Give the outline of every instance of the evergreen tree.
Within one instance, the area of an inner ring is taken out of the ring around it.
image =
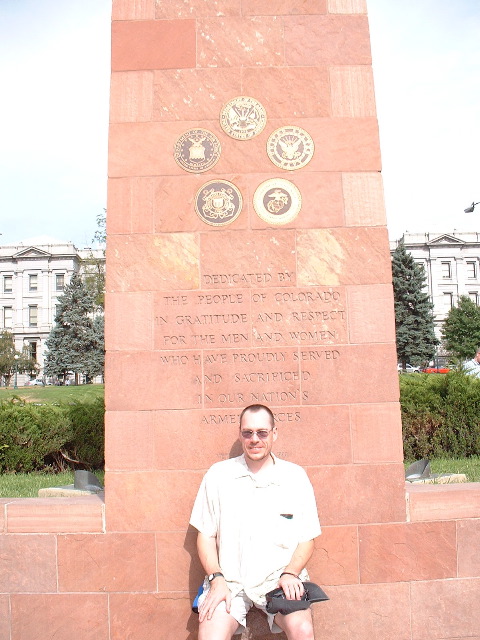
[[[426,363],[433,358],[438,340],[434,334],[433,306],[425,289],[426,278],[423,266],[416,263],[411,254],[406,251],[404,244],[400,242],[393,254],[392,263],[396,334],[397,356],[403,367],[408,363],[415,365]]]
[[[444,322],[442,333],[445,348],[453,359],[457,359],[461,361],[472,358],[480,345],[480,307],[475,304],[468,296],[461,296],[458,301],[458,305],[450,310]]]
[[[100,342],[93,317],[94,309],[94,297],[80,277],[75,274],[65,289],[64,294],[58,298],[58,308],[54,326],[46,342],[48,351],[45,360],[45,374],[52,376],[66,376],[69,371],[74,371],[76,383],[80,374],[84,374],[91,378],[103,372],[104,351],[103,346],[103,335]]]

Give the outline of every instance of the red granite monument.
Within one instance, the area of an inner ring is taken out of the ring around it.
[[[198,625],[190,604],[204,575],[195,552],[195,533],[187,523],[201,477],[210,464],[237,454],[238,415],[247,404],[261,402],[273,408],[279,429],[276,454],[304,466],[313,483],[323,528],[309,566],[311,578],[326,588],[330,601],[313,606],[316,637],[343,640],[472,640],[480,638],[480,555],[480,490],[478,485],[407,487],[404,479],[389,248],[386,230],[367,16],[365,0],[113,0],[113,11],[106,317],[107,367],[106,392],[106,495],[72,499],[0,500],[0,561],[4,558],[0,575],[0,637],[15,640],[53,637],[57,640],[195,640]],[[270,638],[263,616],[251,614],[245,638]]]
[[[155,532],[160,560],[158,594],[139,596],[143,607],[170,612],[176,625],[187,619],[191,597],[202,574],[194,553],[194,532],[188,529],[189,513],[201,476],[212,463],[236,453],[237,417],[244,406],[257,402],[271,406],[279,424],[278,454],[305,466],[313,483],[325,532],[310,566],[315,579],[330,586],[357,572],[358,524],[404,521],[405,505],[390,263],[380,175],[380,158],[367,19],[363,1],[182,1],[116,2],[113,29],[108,228],[107,340],[108,348],[107,433],[107,529],[113,532]],[[377,587],[377,598],[390,598],[390,587]],[[331,603],[317,612],[320,617],[337,604]]]

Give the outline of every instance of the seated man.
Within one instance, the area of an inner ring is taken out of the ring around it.
[[[204,584],[204,591],[199,600],[199,640],[230,640],[235,633],[241,633],[246,623],[246,614],[253,605],[266,612],[265,594],[278,586],[282,588],[287,599],[300,599],[304,592],[302,581],[309,580],[305,567],[313,552],[313,539],[321,533],[312,485],[304,470],[297,465],[277,458],[272,454],[272,447],[278,435],[272,411],[263,405],[252,405],[244,409],[240,417],[240,440],[244,455],[214,464],[204,476],[194,505],[190,522],[198,531],[197,546],[200,560],[207,575]],[[287,614],[267,614],[270,627],[273,632],[285,631],[289,640],[314,640],[311,610],[306,609]]]

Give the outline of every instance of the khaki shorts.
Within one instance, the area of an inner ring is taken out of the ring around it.
[[[232,598],[231,602],[230,615],[238,622],[239,626],[234,635],[240,634],[246,629],[246,617],[249,610],[254,606],[266,614],[269,627],[272,633],[281,633],[282,629],[273,621],[276,614],[271,614],[267,612],[265,606],[256,604],[242,591]],[[209,587],[208,579],[204,584],[204,590],[200,597],[199,596],[198,605],[200,606],[208,593]],[[219,603],[218,608],[222,608],[226,611],[226,605],[225,601]]]

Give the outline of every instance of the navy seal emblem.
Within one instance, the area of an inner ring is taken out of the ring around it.
[[[301,128],[296,126],[284,126],[274,131],[269,137],[267,144],[267,153],[271,161],[278,167],[289,170],[293,170],[302,168],[310,161],[313,156],[314,150],[314,144],[313,140],[308,132]]]

